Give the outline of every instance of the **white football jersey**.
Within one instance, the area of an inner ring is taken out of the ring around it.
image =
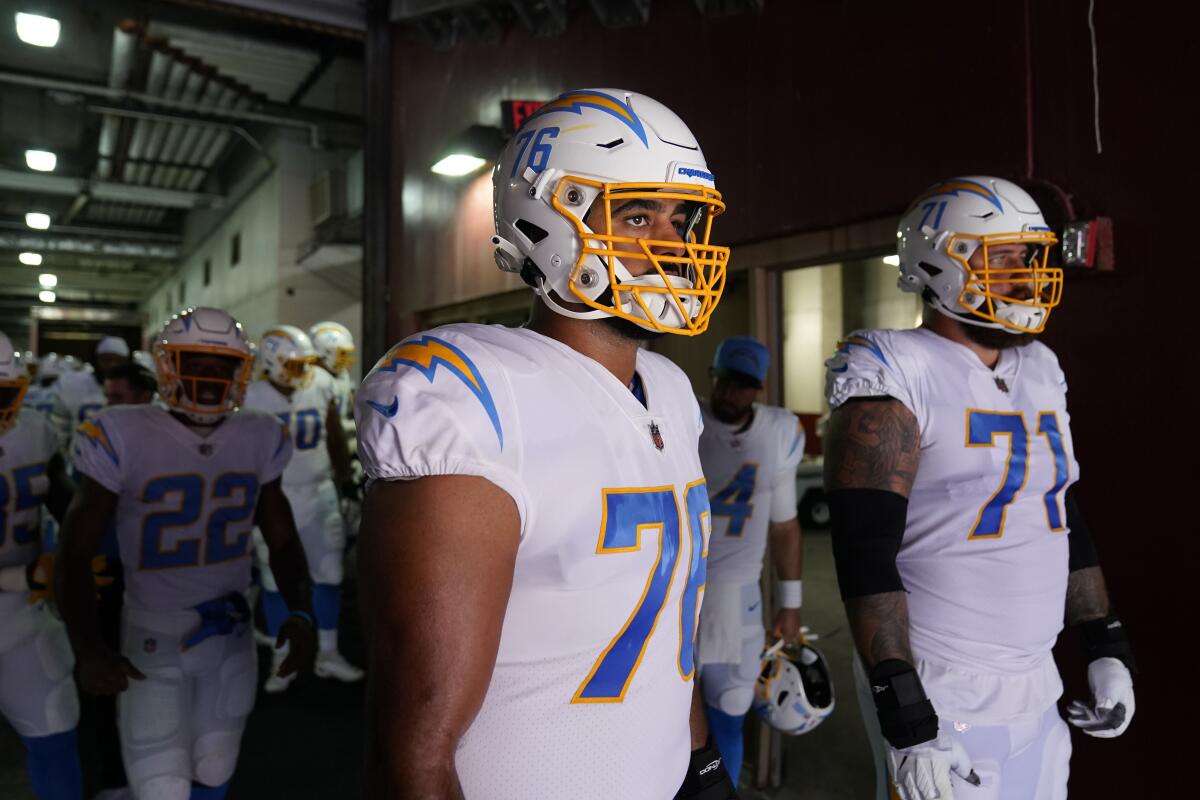
[[[41,523],[40,512],[49,490],[48,463],[59,448],[59,436],[45,416],[31,408],[22,408],[13,427],[0,435],[0,568],[28,564],[41,553]],[[0,615],[17,610],[27,603],[27,593],[0,592]]]
[[[23,406],[39,411],[49,419],[59,436],[65,440],[72,428],[70,412],[57,390],[56,385],[52,383],[49,387],[32,386],[28,389],[23,402]]]
[[[281,476],[290,456],[291,444],[287,429],[273,416],[248,411],[229,415],[205,437],[156,404],[110,407],[79,427],[73,452],[76,468],[119,496],[115,521],[120,552],[125,571],[125,599],[141,609],[158,612],[183,610],[231,592],[247,590],[250,582],[251,533],[259,488]]]
[[[106,402],[102,384],[91,371],[82,371],[78,372],[64,372],[53,385],[69,413],[73,430],[81,423],[93,417],[105,406]]]
[[[283,475],[283,484],[290,486],[309,486],[331,479],[332,467],[327,446],[326,414],[330,402],[334,397],[334,379],[321,368],[314,368],[308,386],[297,390],[289,397],[282,394],[267,379],[257,380],[248,387],[242,408],[267,412],[276,416],[290,429],[293,445],[293,455]]]
[[[757,582],[761,575],[769,522],[785,522],[798,516],[795,498],[796,469],[804,451],[805,434],[796,415],[784,408],[755,404],[753,418],[746,431],[723,423],[713,415],[707,403],[703,403],[704,431],[700,441],[700,456],[708,486],[712,518],[712,537],[709,548],[707,574],[709,583],[738,583]]]
[[[495,798],[671,798],[681,784],[691,751],[688,720],[692,690],[694,633],[704,575],[703,553],[709,530],[709,504],[697,451],[702,421],[686,376],[664,357],[641,349],[635,366],[645,388],[646,407],[602,365],[559,342],[526,329],[461,324],[419,334],[391,348],[359,388],[356,406],[360,457],[372,481],[454,474],[482,476],[510,494],[521,516],[521,541],[494,671],[484,703],[457,750],[456,763],[466,796]],[[399,519],[392,535],[410,535]]]
[[[827,366],[827,396],[833,409],[852,397],[890,395],[913,411],[920,428],[920,462],[909,499],[906,529],[897,562],[908,596],[911,646],[916,657],[943,665],[941,697],[929,690],[937,708],[970,706],[981,687],[954,684],[953,674],[1029,675],[1033,684],[987,701],[997,714],[1040,712],[1062,692],[1050,652],[1063,625],[1068,569],[1068,545],[1064,493],[1080,472],[1071,445],[1065,378],[1052,351],[1039,342],[1003,351],[994,370],[986,367],[970,349],[926,329],[861,331],[848,335]]]

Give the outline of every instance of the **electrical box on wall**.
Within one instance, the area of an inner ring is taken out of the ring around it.
[[[1115,270],[1115,263],[1113,245],[1113,226],[1111,218],[1101,217],[1089,220],[1077,220],[1064,224],[1061,240],[1062,256],[1062,264],[1064,268],[1101,272],[1109,272]]]

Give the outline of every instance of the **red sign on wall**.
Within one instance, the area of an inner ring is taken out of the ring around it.
[[[503,131],[506,136],[512,136],[528,118],[539,108],[543,105],[545,101],[523,100],[506,100],[501,102],[502,110],[502,123]]]

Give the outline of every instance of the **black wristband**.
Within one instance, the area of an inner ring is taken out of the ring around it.
[[[1123,625],[1114,615],[1084,622],[1077,625],[1083,639],[1085,654],[1089,663],[1099,658],[1110,657],[1120,659],[1132,673],[1137,671],[1131,643]]]
[[[932,704],[928,699],[916,670],[908,663],[898,659],[889,659],[879,663],[870,672],[870,683],[872,696],[876,706],[882,734],[894,748],[902,749],[935,739],[938,732],[938,719]]]
[[[736,789],[726,768],[722,757],[710,736],[703,747],[692,751],[690,761],[685,778],[674,800],[736,800],[737,796]]]

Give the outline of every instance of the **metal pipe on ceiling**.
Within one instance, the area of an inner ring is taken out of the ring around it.
[[[186,209],[203,208],[218,208],[224,204],[224,198],[218,195],[204,194],[157,187],[125,184],[111,181],[91,181],[87,179],[5,169],[0,168],[0,187],[48,194],[67,195],[90,194],[93,200],[101,200]]]
[[[151,106],[157,106],[195,114],[222,117],[283,127],[302,129],[308,131],[311,145],[314,149],[322,149],[321,126],[316,123],[237,108],[223,109],[211,107],[201,107],[174,99],[126,90],[117,90],[93,84],[0,71],[0,82],[46,89],[105,97],[111,100],[139,102]]]

